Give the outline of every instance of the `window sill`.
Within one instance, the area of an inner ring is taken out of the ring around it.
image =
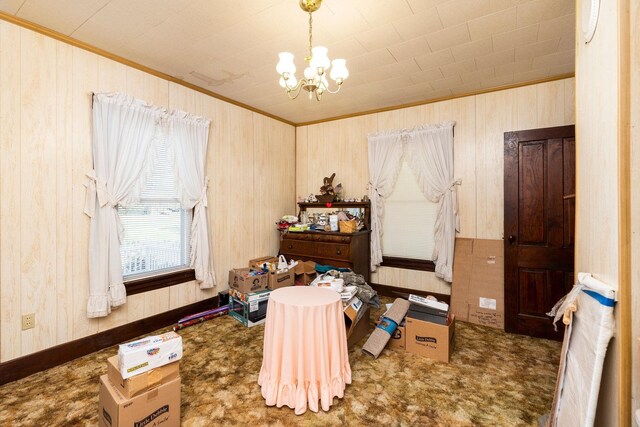
[[[195,273],[193,269],[189,269],[148,277],[125,281],[124,283],[128,296],[146,292],[171,286],[195,280]]]
[[[406,258],[396,257],[391,257],[383,256],[383,260],[380,266],[406,269],[423,271],[434,272],[435,270],[435,264],[430,260],[426,260]]]

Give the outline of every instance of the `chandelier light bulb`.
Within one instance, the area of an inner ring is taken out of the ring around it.
[[[310,62],[310,66],[315,69],[320,69],[327,70],[331,65],[330,61],[328,57],[328,48],[321,46],[317,46],[312,49],[312,58]]]
[[[290,89],[294,88],[297,84],[297,79],[295,75],[291,75],[287,77],[289,78],[285,80],[284,76],[280,78],[279,83],[281,87]]]
[[[295,73],[296,69],[294,62],[294,54],[287,52],[279,52],[279,61],[276,67],[277,72],[281,75],[285,73],[289,73],[289,75],[293,75]]]
[[[334,59],[332,62],[331,72],[330,73],[331,80],[338,81],[340,78],[340,82],[344,81],[349,75],[348,69],[346,67],[346,59]]]
[[[311,80],[315,79],[316,75],[316,69],[310,66],[304,69],[304,78],[307,80]]]

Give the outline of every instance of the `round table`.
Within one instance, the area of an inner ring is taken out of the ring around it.
[[[296,415],[303,414],[308,408],[317,413],[319,400],[323,410],[328,412],[334,397],[343,398],[345,386],[351,383],[351,370],[348,357],[347,341],[342,302],[338,293],[330,289],[304,286],[294,286],[277,289],[270,294],[268,305],[264,336],[263,360],[258,381],[267,405],[281,407],[285,405],[295,410]]]

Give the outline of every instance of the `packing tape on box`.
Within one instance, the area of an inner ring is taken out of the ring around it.
[[[410,305],[409,301],[405,300],[401,298],[397,298],[384,316],[382,320],[374,330],[363,347],[362,352],[373,357],[376,359],[381,353],[390,339],[397,326],[402,320],[405,317]]]

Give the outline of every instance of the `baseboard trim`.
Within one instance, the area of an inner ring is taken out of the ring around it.
[[[408,298],[409,294],[422,295],[420,296],[432,295],[440,301],[446,302],[448,305],[450,302],[450,295],[421,290],[398,287],[374,283],[370,283],[370,285],[373,289],[377,291],[379,295],[390,297],[395,297]]]
[[[86,355],[140,336],[175,323],[184,316],[209,309],[218,305],[218,297],[216,296],[192,304],[142,319],[92,335],[62,344],[25,356],[10,360],[0,364],[0,385],[6,384]]]

